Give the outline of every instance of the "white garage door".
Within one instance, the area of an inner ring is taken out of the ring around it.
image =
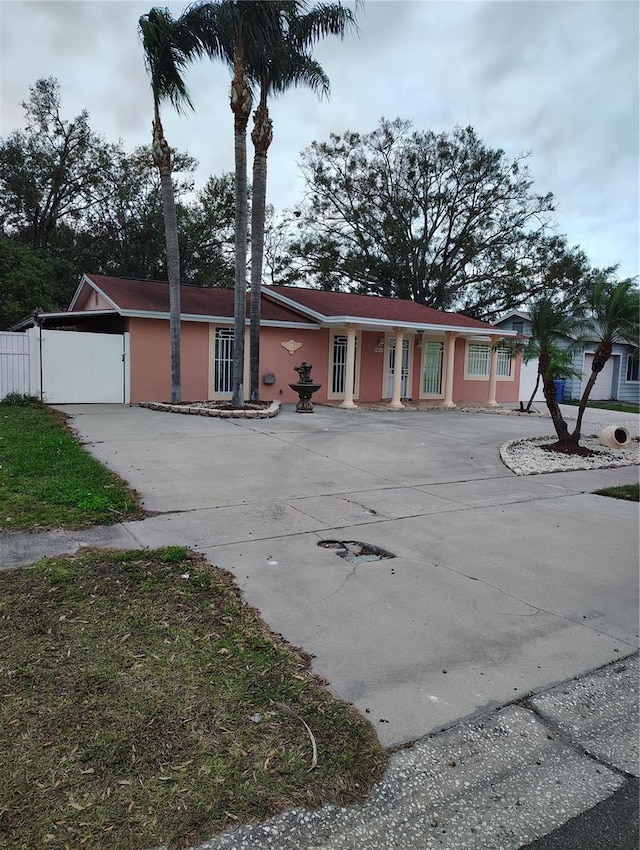
[[[590,394],[590,399],[595,400],[607,400],[615,397],[612,387],[614,372],[615,357],[612,355],[606,363],[603,369],[598,376]],[[593,358],[593,354],[585,354],[581,388],[582,393],[591,374]]]
[[[526,363],[522,362],[520,376],[520,382],[519,399],[527,403],[533,392],[538,375],[538,357]],[[544,402],[544,398],[542,384],[541,380],[539,387],[533,402]]]

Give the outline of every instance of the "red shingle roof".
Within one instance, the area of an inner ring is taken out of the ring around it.
[[[441,311],[407,300],[310,289],[288,286],[267,286],[262,288],[266,296],[261,299],[261,317],[262,321],[307,323],[314,326],[318,321],[275,299],[280,296],[327,319],[345,317],[352,320],[369,320],[400,325],[406,324],[490,330],[493,326],[460,314]],[[169,286],[167,282],[130,279],[91,274],[85,275],[123,312],[169,314]],[[183,315],[222,317],[232,319],[234,314],[234,292],[230,290],[181,285],[181,311]]]
[[[441,311],[403,299],[324,291],[288,286],[265,286],[265,291],[283,296],[327,317],[346,317],[379,320],[387,322],[450,326],[488,329],[493,327],[486,323],[460,314]]]
[[[129,279],[91,274],[86,275],[120,310],[136,312],[169,313],[169,286],[167,282]],[[234,290],[181,285],[181,313],[185,315],[212,316],[232,319],[234,314]],[[261,307],[261,320],[266,321],[307,323],[315,326],[315,321],[269,299],[262,298]]]

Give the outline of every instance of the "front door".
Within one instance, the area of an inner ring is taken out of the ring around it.
[[[442,379],[444,347],[443,343],[439,341],[425,340],[423,343],[423,370],[422,393],[425,396],[440,396],[442,393]]]
[[[335,397],[344,397],[345,391],[346,366],[347,352],[347,335],[339,334],[334,334],[333,339],[333,349],[331,383],[331,394]],[[356,337],[355,342],[354,375],[353,384],[354,390],[354,394],[357,395],[356,389],[357,385],[358,342]]]
[[[214,396],[225,395],[231,394],[233,382],[232,378],[233,374],[233,365],[234,357],[233,352],[234,328],[217,327],[215,331],[213,380],[213,392]]]

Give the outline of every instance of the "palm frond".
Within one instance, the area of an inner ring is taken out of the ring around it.
[[[180,19],[184,28],[197,43],[200,51],[212,59],[225,61],[229,66],[233,65],[238,34],[236,24],[236,2],[232,0],[223,0],[217,3],[194,3],[185,9]]]
[[[194,109],[187,86],[182,75],[191,60],[188,42],[180,26],[173,18],[168,9],[153,8],[148,14],[139,17],[139,36],[143,46],[146,69],[150,76],[151,86],[156,107],[165,99],[179,112],[185,112],[185,106]]]
[[[212,59],[225,61],[228,65],[232,66],[240,49],[247,55],[269,52],[282,41],[282,3],[263,0],[219,0],[219,2],[197,2],[187,7],[180,19],[192,36],[199,43],[200,49]]]
[[[548,296],[542,296],[531,305],[530,316],[532,327],[531,332],[533,337],[542,348],[547,348],[559,338],[574,338],[579,330],[579,321],[575,314],[569,310],[566,304]]]
[[[292,3],[295,8],[293,13],[287,13],[290,39],[300,48],[307,48],[319,40],[329,35],[336,35],[342,38],[352,32],[358,33],[357,21],[355,14],[340,3],[318,3],[309,10],[306,3]]]
[[[638,288],[633,280],[612,281],[607,273],[598,273],[592,283],[588,295],[588,306],[595,330],[601,343],[608,344],[625,341],[637,342],[640,328],[640,301]]]
[[[328,76],[320,64],[307,54],[291,54],[287,63],[283,65],[281,78],[275,77],[272,82],[272,88],[274,92],[280,94],[290,87],[304,86],[314,92],[319,94],[320,98],[328,97],[330,92],[330,82]]]
[[[330,90],[330,82],[328,76],[320,64],[309,55],[301,52],[289,45],[285,45],[267,55],[262,55],[258,57],[251,57],[247,66],[247,74],[250,80],[260,87],[263,100],[270,94],[281,94],[293,87],[304,86],[319,94],[320,98],[328,97]]]

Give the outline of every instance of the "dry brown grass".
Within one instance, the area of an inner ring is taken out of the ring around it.
[[[349,706],[334,699],[319,680],[309,673],[309,659],[266,628],[256,612],[244,603],[230,575],[180,547],[150,552],[87,551],[0,573],[0,751],[0,846],[23,850],[46,848],[89,848],[133,850],[165,844],[173,848],[191,845],[239,822],[263,819],[292,806],[316,807],[327,801],[343,805],[363,798],[384,768],[386,757],[371,727]],[[301,718],[317,740],[318,766],[311,770],[312,742]]]

